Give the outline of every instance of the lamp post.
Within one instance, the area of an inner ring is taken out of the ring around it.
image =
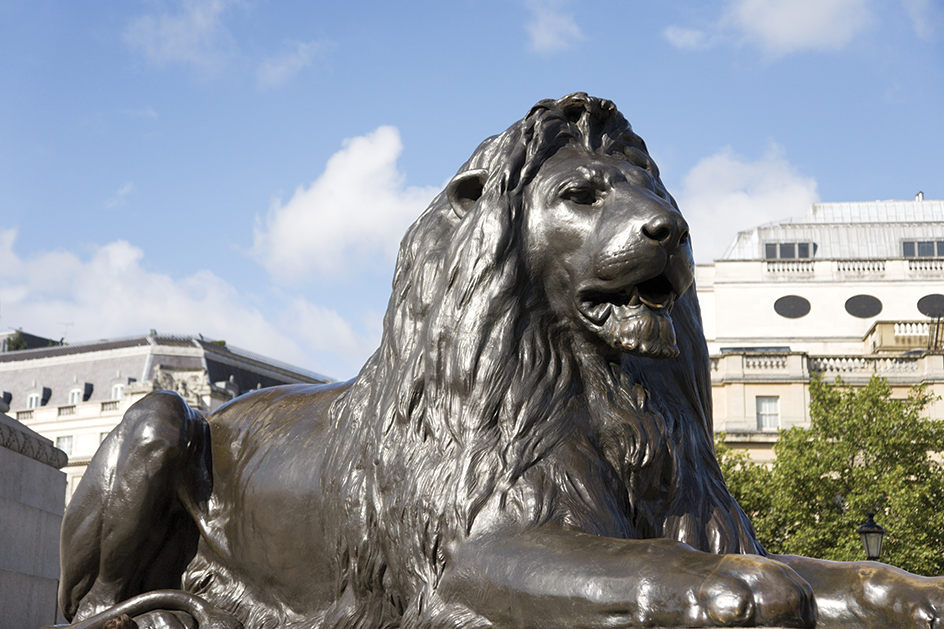
[[[885,532],[884,528],[874,522],[874,512],[869,512],[866,522],[857,529],[868,560],[877,561],[881,555],[883,538]]]

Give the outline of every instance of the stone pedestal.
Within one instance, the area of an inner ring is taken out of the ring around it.
[[[0,611],[0,629],[30,629],[63,621],[56,604],[59,573],[59,538],[65,498],[65,475],[61,470],[68,458],[48,440],[0,412]]]

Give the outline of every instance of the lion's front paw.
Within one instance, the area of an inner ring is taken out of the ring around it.
[[[811,628],[817,625],[812,588],[790,568],[778,562],[755,556],[741,555],[718,556],[691,550],[681,551],[670,547],[668,542],[657,542],[666,544],[666,550],[673,550],[672,558],[664,562],[657,559],[653,565],[661,570],[659,577],[650,579],[649,573],[641,580],[643,587],[638,597],[640,617],[636,619],[637,625],[685,626],[689,627],[754,626]],[[659,591],[680,593],[672,600],[660,602],[646,586],[657,582]],[[657,553],[649,552],[650,559]]]
[[[731,626],[813,627],[817,623],[812,591],[809,585],[787,566],[760,557],[740,555],[727,555],[719,558],[718,569],[711,574],[699,592],[699,598],[703,599],[705,613],[711,625]]]
[[[858,626],[867,627],[904,627],[918,629],[944,629],[944,577],[921,577],[879,564],[871,564],[869,568],[860,569],[864,617]]]

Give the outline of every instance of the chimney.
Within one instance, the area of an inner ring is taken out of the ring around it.
[[[923,201],[924,199],[924,195],[923,191],[919,191],[916,195],[915,197],[915,201]]]

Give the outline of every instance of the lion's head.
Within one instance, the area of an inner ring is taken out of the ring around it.
[[[501,134],[485,140],[402,240],[380,348],[333,410],[372,446],[342,444],[338,460],[360,455],[359,473],[342,492],[367,491],[378,518],[416,517],[422,530],[468,531],[485,505],[518,491],[527,478],[541,477],[545,487],[526,500],[534,517],[553,517],[562,474],[573,480],[585,472],[543,468],[577,438],[614,475],[609,487],[622,486],[625,511],[611,519],[613,535],[671,537],[714,552],[760,551],[746,519],[728,493],[713,455],[708,357],[692,283],[693,267],[688,229],[643,142],[611,102],[578,94],[538,103],[527,116]],[[387,541],[387,546],[419,545],[413,554],[435,569],[440,538]],[[594,511],[614,508],[604,495],[579,507],[592,520]],[[392,477],[412,489],[385,494]]]
[[[659,178],[658,170],[642,142],[610,103],[576,94],[560,101],[540,103],[525,121],[532,121],[534,149],[530,162],[524,164],[516,187],[521,197],[505,203],[518,206],[524,263],[558,318],[571,322],[575,336],[587,333],[619,352],[657,358],[679,355],[670,314],[676,299],[685,294],[693,281],[693,261],[687,225]],[[511,177],[503,167],[463,169],[448,185],[446,195],[457,216],[464,216],[476,202],[492,203],[488,188],[506,188]],[[491,141],[503,144],[500,137]]]

